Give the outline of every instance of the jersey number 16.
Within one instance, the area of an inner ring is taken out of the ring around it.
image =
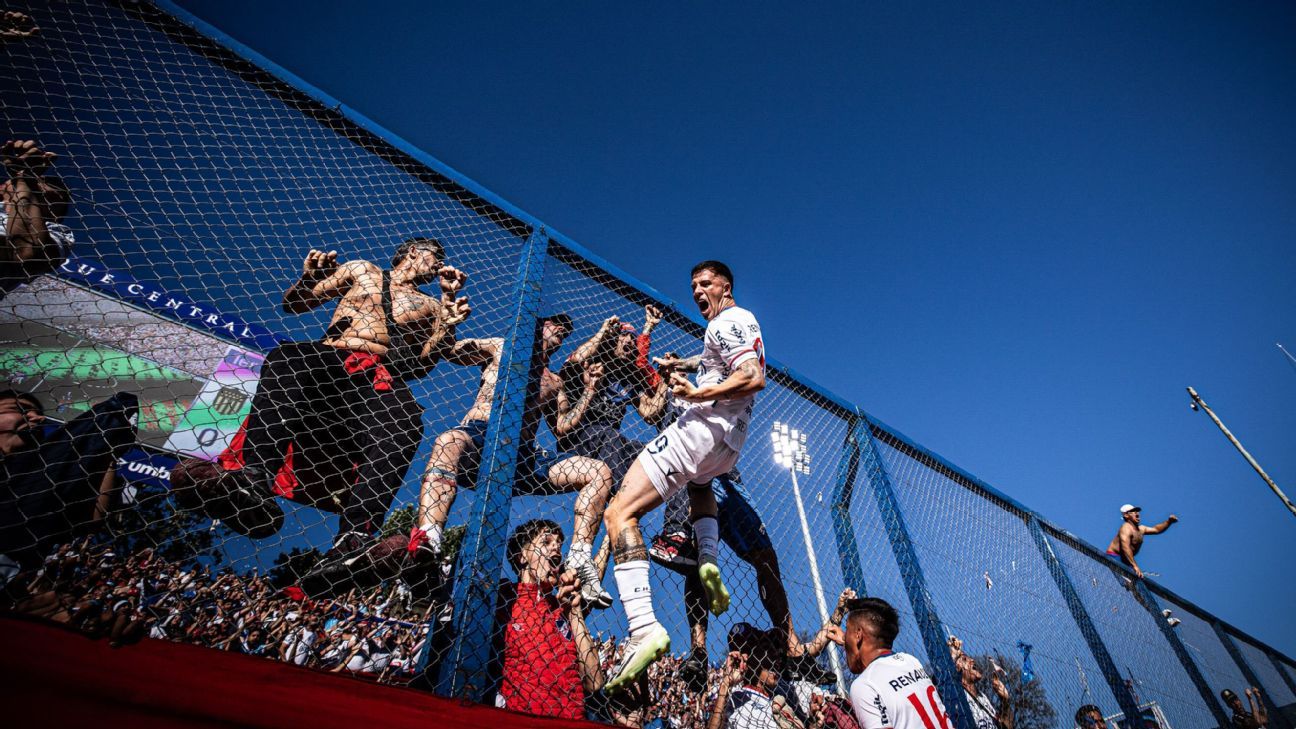
[[[950,729],[950,722],[937,694],[935,686],[928,686],[926,698],[935,720],[928,713],[917,692],[911,693],[907,698],[919,715],[926,729],[942,729]]]

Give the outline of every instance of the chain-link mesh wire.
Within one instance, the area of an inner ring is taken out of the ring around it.
[[[937,610],[948,636],[962,642],[961,653],[980,659],[981,680],[972,680],[970,669],[962,674],[965,681],[975,683],[979,694],[988,698],[995,714],[1004,710],[1005,701],[992,684],[996,677],[1003,681],[1018,727],[1062,724],[1083,704],[1096,704],[1109,714],[1116,703],[1019,513],[954,479],[917,454],[904,450],[897,439],[885,437],[878,440],[878,447],[900,504]],[[1023,645],[1029,645],[1034,681],[1022,681]]]
[[[830,511],[836,464],[847,432],[844,417],[822,407],[824,401],[805,390],[773,382],[760,393],[739,469],[742,493],[720,503],[722,548],[718,560],[733,601],[723,619],[689,619],[683,570],[668,568],[661,559],[668,536],[689,531],[687,512],[666,503],[640,521],[641,534],[659,561],[649,571],[657,618],[671,635],[671,655],[651,673],[652,713],[688,724],[701,721],[709,707],[706,694],[666,680],[691,656],[698,656],[709,673],[717,672],[729,649],[728,632],[741,621],[765,630],[775,626],[760,596],[774,590],[784,590],[793,631],[808,643],[824,623],[817,597],[821,589],[826,613],[834,612],[844,586],[835,549],[821,539],[832,531]],[[644,362],[671,353],[685,358],[701,352],[699,324],[612,279],[571,252],[559,250],[546,269],[544,312],[572,317],[574,330],[549,359],[549,370],[557,375],[571,403],[581,402],[588,366],[597,364],[602,380],[584,421],[560,437],[553,427],[539,433],[539,446],[559,454],[592,457],[610,466],[618,490],[623,476],[644,446],[653,442],[674,416],[669,410],[660,421],[642,417],[638,397],[653,390],[645,384]],[[770,437],[775,420],[812,434],[810,465],[797,475],[819,578],[817,585],[795,503],[791,472],[774,463]],[[558,523],[569,536],[575,527],[572,498],[523,497],[513,502],[511,526],[544,517]],[[610,670],[617,647],[612,636],[626,636],[625,616],[618,607],[593,613],[586,621],[591,632],[604,640],[603,659]],[[827,675],[831,683],[841,655],[796,670]],[[644,338],[646,307],[660,306],[663,318]],[[613,597],[620,597],[610,569],[603,585]],[[679,542],[686,552],[692,547],[692,535]],[[705,642],[696,630],[706,624]],[[589,347],[589,356],[576,354]]]
[[[1051,535],[1055,551],[1068,570],[1073,584],[1112,658],[1123,682],[1131,691],[1141,707],[1156,705],[1164,712],[1171,726],[1210,726],[1216,724],[1213,714],[1155,621],[1166,620],[1166,616],[1153,616],[1143,605],[1132,584],[1109,565],[1075,548],[1067,536],[1055,532]]]
[[[867,588],[861,591],[871,596],[883,598],[896,608],[901,618],[901,630],[894,645],[895,650],[915,656],[925,665],[930,666],[930,659],[922,639],[912,607],[907,595],[901,569],[896,561],[878,505],[872,475],[866,469],[867,464],[863,462],[856,476],[853,497],[850,504],[850,513],[858,546],[858,553]]]
[[[0,413],[21,433],[5,443],[6,495],[0,548],[16,607],[123,643],[144,638],[176,640],[431,688],[535,713],[700,727],[711,711],[729,650],[785,619],[797,644],[820,645],[845,588],[888,600],[902,617],[896,648],[932,667],[905,584],[920,566],[947,637],[956,637],[992,713],[1002,704],[994,680],[1003,681],[1017,727],[1069,726],[1076,707],[1092,702],[1110,717],[1119,706],[1020,511],[880,432],[877,449],[902,513],[882,515],[877,472],[855,471],[847,512],[856,543],[843,557],[861,568],[863,584],[846,585],[832,517],[857,413],[774,367],[756,403],[736,480],[718,484],[722,541],[717,560],[733,602],[701,635],[686,584],[693,543],[686,503],[664,504],[641,519],[655,614],[672,641],[669,652],[625,698],[605,702],[596,688],[615,672],[628,634],[602,514],[634,459],[672,417],[650,358],[701,351],[701,324],[510,214],[146,3],[87,2],[7,4],[31,17],[41,32],[0,43],[1,83],[10,138],[35,144],[7,146],[5,297],[0,302],[0,377],[23,396],[0,396]],[[1065,541],[1052,542],[1128,689],[1173,727],[1210,726],[1216,722],[1155,621],[1108,567]],[[792,712],[836,726],[849,725],[821,702],[851,680],[839,648],[783,664]],[[1187,608],[1164,601],[1183,622],[1175,629],[1213,689],[1245,682],[1208,624]],[[1257,646],[1238,644],[1276,704],[1292,703],[1291,691]],[[897,563],[887,519],[905,522],[919,563]],[[311,248],[339,253],[337,277],[302,272]],[[577,572],[588,617],[569,608],[560,574]],[[462,291],[436,268],[444,261],[467,275]],[[34,240],[46,246],[19,263],[17,243]],[[775,457],[789,448],[807,453],[791,469]],[[650,304],[662,318],[644,338]]]
[[[70,452],[99,454],[45,493],[25,493],[20,524],[5,523],[6,551],[27,566],[58,543],[78,536],[100,517],[86,502],[107,501],[112,544],[78,545],[68,570],[111,575],[150,556],[145,594],[129,598],[132,614],[103,627],[230,647],[249,639],[226,628],[251,624],[244,612],[264,614],[264,641],[253,639],[247,651],[275,651],[291,661],[329,667],[339,662],[379,674],[390,660],[358,660],[348,655],[393,657],[408,668],[421,638],[423,611],[409,585],[321,584],[304,597],[321,601],[306,612],[294,587],[342,537],[349,492],[367,444],[337,429],[365,430],[354,421],[370,418],[371,448],[406,452],[379,466],[367,515],[375,532],[389,508],[414,502],[433,441],[418,441],[425,424],[441,426],[467,409],[477,377],[464,369],[442,366],[430,375],[380,392],[373,364],[359,377],[346,372],[342,355],[323,362],[318,345],[280,358],[289,370],[333,369],[335,376],[293,383],[288,391],[348,402],[322,402],[304,415],[300,435],[323,443],[296,442],[295,499],[245,507],[228,498],[229,483],[213,482],[250,412],[267,356],[279,340],[308,343],[331,337],[332,302],[299,316],[279,306],[311,248],[339,251],[339,261],[367,261],[369,308],[339,334],[361,340],[385,338],[380,275],[403,240],[433,237],[444,246],[446,261],[468,273],[472,316],[463,333],[498,332],[506,325],[523,229],[340,117],[304,107],[305,98],[203,40],[147,5],[91,3],[7,5],[34,18],[39,34],[2,44],[8,134],[59,155],[43,176],[60,178],[70,191],[70,210],[59,219],[63,264],[9,293],[0,316],[6,348],[2,368],[8,385],[40,399],[50,421],[67,422],[26,469],[10,458],[9,479],[36,485]],[[171,474],[199,485],[181,511],[167,495]],[[405,310],[411,298],[395,292],[392,311],[416,338],[427,333]],[[126,484],[99,494],[96,482],[115,459]],[[138,405],[136,449],[121,441]],[[178,607],[177,591],[199,593],[202,605]],[[384,607],[381,621],[355,612],[359,604]],[[110,598],[81,586],[79,597],[97,604]],[[116,428],[108,442],[78,432]],[[328,626],[315,638],[296,626]],[[228,567],[237,577],[206,576]],[[235,582],[247,596],[228,597]]]
[[[1296,696],[1280,674],[1278,668],[1273,662],[1265,650],[1255,645],[1248,640],[1234,635],[1233,640],[1252,670],[1260,680],[1260,687],[1278,707],[1285,707],[1296,703]]]
[[[1289,683],[1296,683],[1296,664],[1291,661],[1280,658],[1278,662],[1284,674],[1287,678]]]

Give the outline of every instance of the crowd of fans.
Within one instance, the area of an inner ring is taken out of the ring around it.
[[[146,545],[123,553],[111,539],[79,535],[105,518],[115,500],[117,455],[134,444],[138,402],[123,394],[65,425],[43,430],[44,405],[30,393],[0,392],[0,455],[5,491],[0,497],[0,584],[7,609],[65,624],[116,647],[146,639],[168,640],[401,684],[414,678],[429,631],[444,603],[416,599],[399,576],[412,560],[440,561],[445,520],[460,484],[475,482],[503,351],[503,339],[455,340],[453,327],[470,316],[462,272],[445,265],[445,251],[435,238],[412,238],[400,245],[389,272],[365,260],[338,264],[336,252],[310,251],[300,279],[284,293],[284,308],[301,314],[339,296],[382,301],[383,311],[340,309],[322,342],[287,343],[270,354],[247,428],[248,446],[217,469],[209,484],[240,513],[273,512],[281,476],[307,487],[313,472],[329,465],[352,492],[338,505],[341,526],[312,590],[274,584],[267,576],[215,569],[199,560],[172,561]],[[696,554],[688,493],[676,493],[667,531],[653,541],[653,560],[691,572],[722,541],[755,571],[772,630],[737,622],[729,631],[727,656],[707,661],[705,610],[688,610],[694,645],[685,653],[663,657],[614,694],[604,685],[623,662],[626,642],[587,633],[583,615],[612,601],[600,585],[608,558],[591,554],[606,499],[645,445],[621,434],[622,419],[631,410],[659,431],[680,413],[670,397],[700,365],[668,354],[650,367],[651,334],[663,313],[648,305],[641,332],[612,316],[554,372],[547,362],[574,330],[571,316],[555,313],[536,323],[543,365],[533,373],[540,382],[525,404],[525,462],[536,471],[517,480],[535,493],[578,493],[571,547],[563,559],[564,534],[553,522],[529,521],[510,540],[510,558],[519,577],[501,611],[501,646],[499,704],[534,714],[596,718],[626,726],[678,729],[844,729],[898,725],[911,704],[928,727],[948,720],[936,689],[917,660],[891,650],[900,619],[886,602],[844,592],[838,614],[805,643],[795,634],[775,550],[735,468],[710,486],[728,524],[708,526],[708,554]],[[73,201],[66,185],[50,172],[57,155],[26,139],[0,144],[5,174],[0,187],[0,297],[66,261],[76,240],[63,221]],[[426,471],[415,529],[376,544],[375,526],[390,509],[422,436],[421,411],[405,383],[425,376],[442,360],[483,370],[478,400],[460,424],[439,435]],[[1000,675],[987,676],[955,637],[950,652],[977,729],[1014,729],[1014,700]],[[1143,577],[1135,558],[1146,535],[1163,533],[1178,517],[1143,527],[1139,507],[1128,504],[1107,555]],[[811,658],[831,642],[842,645],[857,679],[848,698]],[[84,327],[93,339],[161,343],[166,326],[132,322]],[[1269,719],[1259,689],[1247,688],[1247,705],[1229,689],[1220,694],[1238,727],[1264,727]],[[0,13],[0,42],[22,41],[39,29],[22,13]],[[557,437],[562,453],[550,453],[532,444],[542,421]],[[1081,728],[1107,725],[1098,707],[1086,704],[1074,716]],[[732,289],[733,273],[717,261],[698,264]],[[685,582],[686,601],[701,606],[702,583]],[[439,280],[439,301],[417,288]],[[397,321],[394,310],[403,308],[422,317]],[[309,425],[294,433],[280,426],[297,420]],[[319,438],[349,432],[341,444]],[[200,508],[218,500],[204,492]],[[259,530],[230,526],[254,538]],[[326,369],[333,378],[309,380]]]
[[[267,577],[258,574],[240,575],[229,569],[217,571],[197,563],[180,565],[157,556],[152,548],[145,547],[128,554],[117,554],[111,544],[88,537],[58,547],[35,572],[12,580],[8,594],[13,610],[69,625],[93,637],[106,639],[113,648],[146,638],[174,641],[267,658],[325,670],[367,674],[383,681],[404,682],[413,674],[425,632],[429,613],[412,607],[400,585],[382,586],[364,594],[353,591],[337,599],[311,600],[294,588],[275,588]]]

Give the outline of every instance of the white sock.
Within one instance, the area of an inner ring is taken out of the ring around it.
[[[592,544],[573,541],[568,552],[568,561],[574,564],[583,564],[592,561]]]
[[[649,564],[647,560],[637,560],[615,565],[614,574],[620,598],[626,613],[630,633],[633,635],[657,622],[653,610],[648,575]]]
[[[442,539],[442,526],[436,524],[432,522],[427,522],[418,527],[426,534],[429,543],[435,551],[440,551]]]
[[[719,536],[718,531],[718,522],[715,517],[703,516],[694,520],[693,525],[699,553],[699,564],[717,562]]]

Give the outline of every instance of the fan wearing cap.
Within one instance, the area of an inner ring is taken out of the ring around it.
[[[1227,688],[1221,691],[1220,697],[1232,712],[1231,722],[1234,729],[1261,729],[1268,725],[1267,711],[1259,689],[1252,687],[1245,690],[1250,710],[1245,709],[1241,700],[1235,692]]]
[[[615,482],[619,484],[645,444],[627,437],[620,432],[628,409],[633,408],[646,423],[657,426],[666,410],[667,383],[648,363],[647,355],[653,329],[661,322],[661,312],[653,305],[644,308],[645,321],[642,333],[637,333],[634,326],[613,316],[606,319],[595,334],[572,353],[559,371],[568,397],[573,403],[572,413],[558,434],[558,450],[601,460],[610,467]]]
[[[1121,507],[1123,522],[1107,549],[1106,554],[1109,558],[1121,562],[1133,570],[1136,576],[1142,580],[1144,573],[1135,561],[1135,557],[1141,549],[1146,534],[1161,534],[1179,519],[1173,513],[1163,522],[1154,526],[1145,526],[1141,524],[1141,507],[1130,504],[1126,504]]]

